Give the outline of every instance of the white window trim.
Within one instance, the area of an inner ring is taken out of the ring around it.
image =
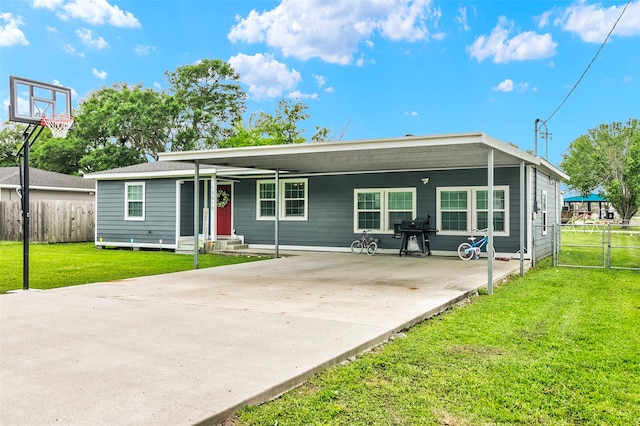
[[[468,236],[472,233],[474,225],[477,221],[476,195],[478,191],[488,191],[488,186],[468,186],[464,187],[436,187],[436,212],[437,224],[439,227],[442,222],[441,197],[441,192],[456,191],[466,191],[468,203],[467,214],[467,229],[463,231],[455,231],[438,229],[438,235],[464,235]],[[499,190],[504,191],[505,196],[504,221],[505,231],[494,231],[494,236],[509,236],[509,232],[510,226],[509,222],[510,218],[509,201],[509,185],[503,185],[501,186],[494,186],[494,191]],[[497,210],[494,207],[494,212]]]
[[[308,206],[309,202],[308,197],[308,178],[292,178],[290,179],[280,179],[278,191],[279,199],[278,206],[279,204],[279,221],[308,221]],[[286,183],[291,183],[294,182],[300,182],[304,183],[304,216],[285,216],[286,207],[285,198],[285,193],[284,189]],[[275,183],[275,179],[268,179],[264,180],[256,180],[256,220],[261,220],[274,221],[276,217],[270,216],[261,216],[260,209],[260,184],[269,183]]]
[[[389,193],[394,192],[411,192],[413,201],[411,218],[416,218],[417,214],[417,192],[415,187],[407,187],[403,188],[358,188],[354,189],[354,222],[353,220],[354,233],[360,233],[365,230],[358,227],[358,193],[381,193],[381,216],[380,220],[381,226],[386,226],[389,220],[388,197]],[[377,234],[394,234],[394,228],[388,229],[383,228],[381,229],[365,229],[368,231],[374,232]]]
[[[548,194],[546,190],[542,190],[541,193],[541,212],[542,230],[542,234],[543,236],[547,235],[548,217]]]
[[[145,182],[125,182],[124,199],[124,213],[126,221],[145,221],[146,213],[146,187]],[[129,216],[129,202],[133,201],[137,202],[141,200],[128,200],[128,188],[131,186],[142,186],[142,216]]]

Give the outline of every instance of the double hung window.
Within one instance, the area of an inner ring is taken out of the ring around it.
[[[145,182],[127,182],[125,185],[125,220],[145,220]]]
[[[394,229],[394,224],[402,222],[404,220],[410,220],[416,218],[416,192],[415,188],[387,188],[383,189],[356,189],[354,192],[354,232],[360,232],[364,230],[380,233],[392,233]]]
[[[471,233],[473,229],[486,229],[488,225],[489,194],[487,187],[439,187],[437,191],[436,212],[438,220],[439,234],[447,235],[465,235]],[[509,186],[495,186],[493,194],[493,228],[496,235],[509,236],[509,231],[508,196]]]
[[[278,216],[280,220],[307,220],[308,210],[308,179],[285,179],[280,181],[279,193],[280,203],[280,212]],[[261,180],[257,182],[257,220],[273,220],[276,216],[276,185],[274,180]]]

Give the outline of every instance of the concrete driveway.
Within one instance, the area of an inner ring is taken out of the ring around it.
[[[288,257],[259,262],[42,291],[31,291],[0,295],[0,425],[98,424],[161,425],[219,424],[244,405],[261,403],[297,385],[311,375],[389,339],[395,333],[441,311],[487,283],[486,260],[464,262],[455,258],[434,257],[422,258],[385,255],[366,256],[343,253],[302,253]],[[494,280],[519,272],[519,261],[494,261]]]

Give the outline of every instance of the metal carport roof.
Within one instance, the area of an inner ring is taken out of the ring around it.
[[[567,179],[566,175],[546,161],[483,133],[462,133],[457,134],[426,136],[410,136],[395,138],[348,141],[261,146],[164,153],[159,154],[159,161],[197,162],[201,165],[231,167],[270,171],[278,170],[282,173],[305,173],[309,174],[322,173],[352,173],[363,172],[474,168],[487,167],[487,155],[490,149],[494,149],[494,167],[517,166],[522,162],[540,167],[552,176],[560,180]]]

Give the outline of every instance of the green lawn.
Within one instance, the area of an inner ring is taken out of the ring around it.
[[[159,251],[102,250],[91,243],[57,244],[34,244],[29,247],[29,287],[33,289],[47,289],[66,286],[114,280],[147,275],[152,275],[193,269],[193,255],[177,255],[173,252]],[[23,288],[23,247],[21,242],[0,242],[0,257],[2,264],[0,271],[0,293]],[[204,268],[245,262],[260,259],[256,257],[238,256],[229,256],[205,254],[199,256],[199,267]]]
[[[619,425],[638,425],[640,416],[640,273],[635,271],[556,268],[543,261],[536,269],[497,287],[494,295],[474,298],[470,304],[453,309],[406,331],[406,335],[359,357],[355,361],[329,370],[311,379],[304,385],[265,405],[246,408],[228,422],[235,425]]]

